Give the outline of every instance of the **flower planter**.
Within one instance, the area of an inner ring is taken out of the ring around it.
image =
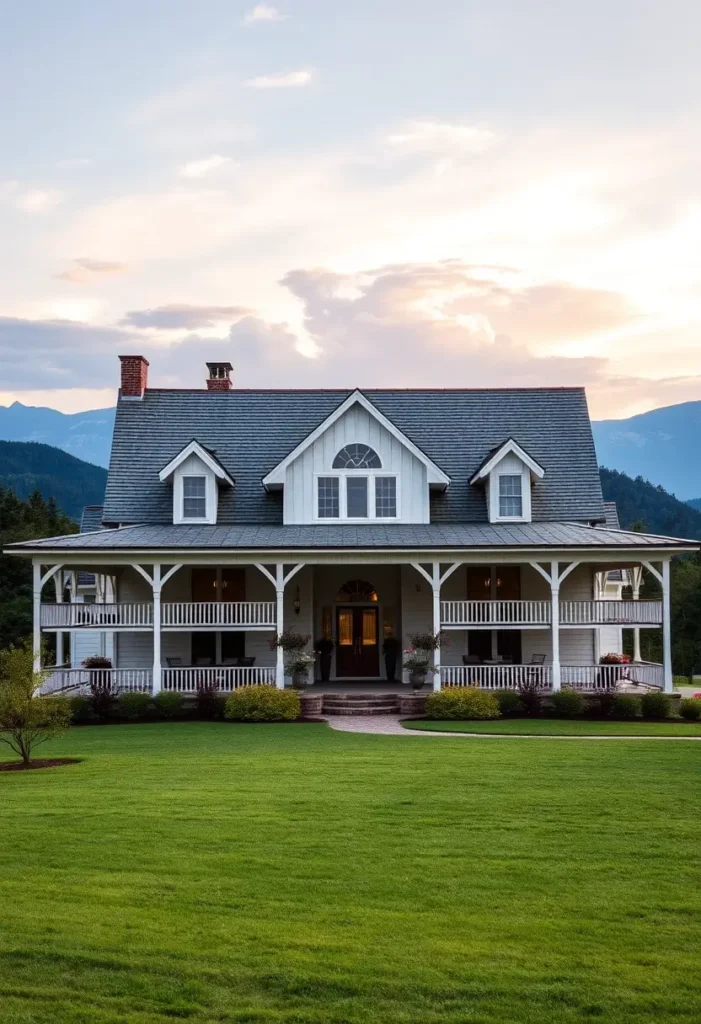
[[[293,672],[291,679],[292,679],[292,687],[297,690],[306,690],[308,683],[308,675],[306,671],[299,671]]]
[[[414,691],[418,691],[422,689],[426,682],[427,672],[414,670],[409,673],[409,681]]]

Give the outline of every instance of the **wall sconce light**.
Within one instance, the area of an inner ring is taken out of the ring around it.
[[[296,615],[300,615],[301,605],[301,598],[299,584],[296,588],[294,601],[293,604],[294,611]]]

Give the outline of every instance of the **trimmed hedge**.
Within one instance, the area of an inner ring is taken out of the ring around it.
[[[118,717],[131,721],[136,721],[143,720],[151,715],[153,708],[151,695],[147,693],[135,692],[124,692],[119,695],[117,699],[117,708],[116,710]]]
[[[248,722],[276,722],[292,721],[300,717],[301,707],[298,693],[292,689],[282,690],[270,685],[241,686],[226,699],[224,713],[225,719]]]
[[[616,717],[624,719],[633,719],[638,717],[640,712],[640,698],[629,694],[618,694],[615,699],[614,709],[614,713]]]
[[[153,703],[156,709],[157,716],[166,719],[171,719],[182,717],[185,712],[183,697],[180,693],[171,691],[160,691],[153,699]]]
[[[666,694],[659,692],[651,692],[643,695],[641,699],[641,707],[643,718],[648,719],[665,719],[669,717],[670,713],[670,702]]]
[[[697,698],[684,698],[680,701],[679,712],[682,718],[689,721],[696,721],[701,719],[701,699]]]
[[[509,689],[502,689],[493,691],[499,707],[500,713],[504,716],[523,714],[524,708],[518,691]]]
[[[482,720],[499,718],[501,714],[498,700],[494,693],[473,687],[448,687],[432,694],[427,698],[425,712],[427,718],[435,720]]]
[[[585,711],[586,701],[584,695],[580,692],[570,688],[562,688],[561,690],[553,692],[550,697],[553,713],[555,717],[570,718],[581,716]]]

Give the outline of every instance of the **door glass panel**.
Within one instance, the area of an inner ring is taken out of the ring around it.
[[[377,612],[373,609],[363,610],[362,625],[362,642],[363,646],[375,646],[377,643]]]
[[[353,641],[353,615],[352,611],[339,611],[338,618],[338,642],[339,646],[351,646]]]
[[[368,483],[367,477],[359,477],[349,476],[346,481],[347,489],[347,516],[350,518],[367,518],[368,512],[368,501],[367,497]]]

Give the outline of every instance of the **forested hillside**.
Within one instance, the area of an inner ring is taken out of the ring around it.
[[[0,486],[11,489],[19,498],[27,498],[37,489],[46,500],[53,498],[60,509],[78,522],[83,506],[90,504],[99,504],[103,502],[107,473],[105,469],[83,461],[57,448],[35,442],[12,442],[0,441]]]
[[[684,538],[701,539],[701,512],[685,502],[680,501],[661,487],[654,485],[640,477],[634,479],[620,472],[602,467],[600,471],[604,500],[616,502],[621,525],[625,528],[641,523],[646,532]]]

